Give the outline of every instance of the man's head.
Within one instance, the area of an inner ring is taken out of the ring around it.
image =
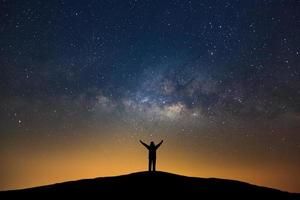
[[[155,145],[153,141],[151,141],[150,144],[151,146]]]

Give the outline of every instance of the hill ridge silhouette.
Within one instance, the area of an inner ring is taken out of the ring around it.
[[[197,197],[210,198],[241,198],[245,199],[252,198],[259,198],[263,197],[273,199],[271,198],[282,199],[300,199],[300,194],[286,192],[276,189],[255,185],[241,181],[216,178],[204,178],[192,177],[159,171],[153,172],[144,171],[146,172],[137,172],[116,176],[100,177],[88,179],[82,179],[46,185],[23,189],[4,191],[0,192],[0,196],[11,196],[18,195],[32,197],[44,197],[45,194],[48,197],[60,197],[64,196],[69,197],[85,197],[97,195],[103,196],[116,197],[120,195],[123,197],[138,198],[142,195],[150,196],[154,195],[167,196],[177,196],[192,197],[197,195]]]

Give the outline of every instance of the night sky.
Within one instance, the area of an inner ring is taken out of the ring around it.
[[[300,193],[300,2],[296,0],[234,0],[230,1],[194,0],[172,0],[168,1],[156,0],[84,0],[80,1],[62,0],[43,1],[33,0],[1,0],[0,7],[0,190],[28,187],[84,178],[124,174],[147,169],[147,150],[138,142],[140,138],[148,143],[153,140],[158,143],[162,138],[165,142],[158,151],[157,170],[192,176],[234,179]]]

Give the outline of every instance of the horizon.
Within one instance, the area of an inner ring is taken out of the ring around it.
[[[1,0],[0,5],[0,78],[0,190],[22,188],[78,179],[128,173],[148,169],[148,152],[139,140],[147,143],[165,141],[157,151],[157,170],[197,177],[212,177],[236,180],[291,192],[300,192],[300,66],[300,22],[299,1],[264,0],[238,1],[230,0],[219,2],[208,0],[187,0],[153,1],[139,0],[79,0],[29,1]]]
[[[92,180],[106,178],[113,178],[126,176],[130,176],[138,174],[147,173],[147,174],[162,173],[170,175],[178,176],[187,178],[206,179],[215,179],[225,181],[234,181],[251,185],[265,188],[278,190],[284,192],[292,193],[296,194],[300,194],[300,193],[287,191],[277,188],[268,187],[263,185],[258,185],[248,182],[243,181],[236,179],[231,179],[212,177],[204,177],[190,176],[182,174],[165,171],[158,170],[152,171],[144,170],[146,171],[135,171],[128,173],[116,175],[110,175],[99,177],[93,177],[78,179],[62,181],[63,182],[56,182],[40,185],[36,185],[23,188],[24,187],[19,188],[3,190],[0,190],[0,192],[11,191],[29,189],[38,188],[48,186],[55,186],[58,184],[75,183],[81,181],[88,180]]]

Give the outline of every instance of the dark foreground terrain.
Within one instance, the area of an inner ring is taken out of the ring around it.
[[[33,188],[0,192],[0,199],[10,199],[13,197],[31,198],[37,199],[60,198],[65,198],[100,199],[111,199],[115,197],[120,197],[123,199],[149,199],[161,199],[161,197],[172,198],[180,197],[184,199],[300,199],[300,194],[294,194],[274,189],[252,185],[247,183],[231,180],[212,178],[200,178],[188,177],[162,172],[140,172],[132,174],[112,177],[107,177],[74,181],[67,182]]]

